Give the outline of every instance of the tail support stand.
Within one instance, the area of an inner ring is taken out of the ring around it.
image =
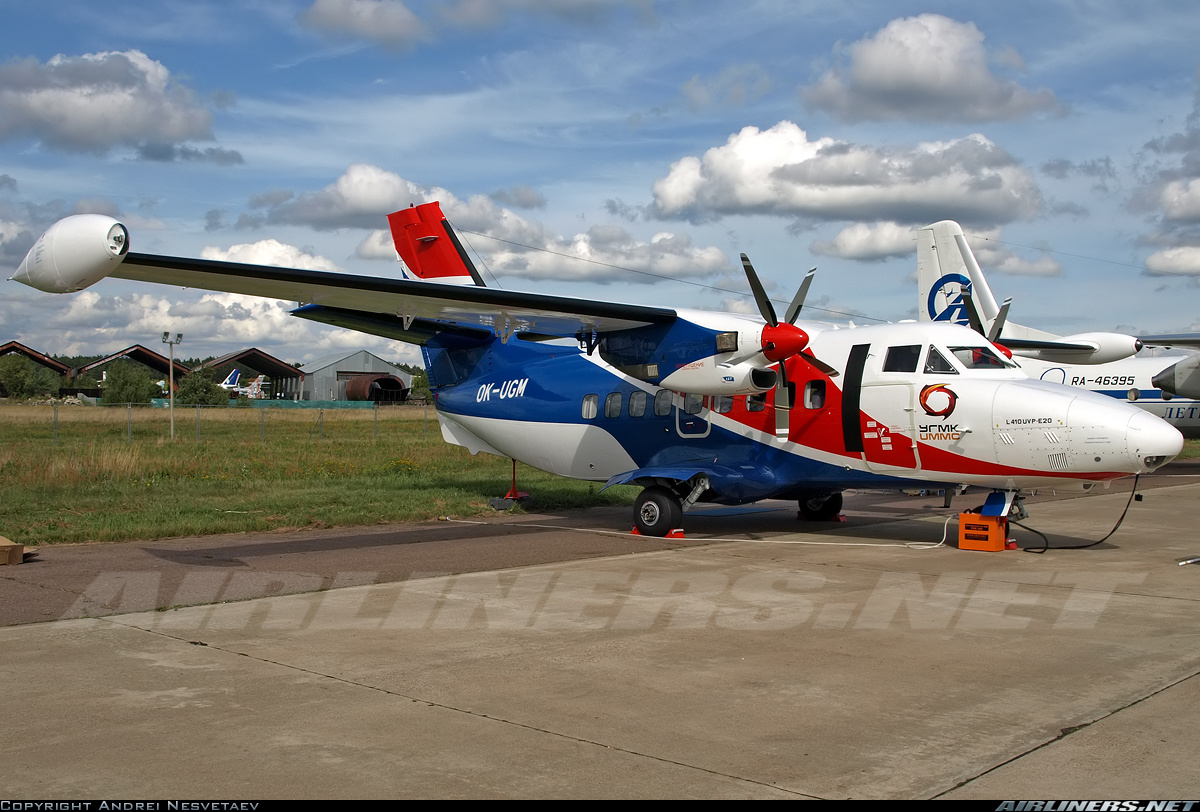
[[[489,506],[498,511],[504,511],[510,509],[515,503],[527,507],[533,505],[533,498],[530,494],[517,490],[516,479],[516,460],[512,459],[512,478],[510,490],[502,497],[496,497],[489,500]]]

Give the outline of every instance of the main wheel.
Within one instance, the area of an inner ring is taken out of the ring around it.
[[[680,501],[672,492],[663,487],[653,486],[643,490],[635,502],[635,525],[641,534],[661,537],[680,526],[682,519],[682,509]]]
[[[830,521],[834,519],[840,514],[843,504],[843,497],[840,491],[827,496],[799,500],[799,512],[806,520],[815,521]]]

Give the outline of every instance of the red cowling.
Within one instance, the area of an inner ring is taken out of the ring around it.
[[[796,355],[803,351],[809,343],[809,336],[804,330],[792,324],[784,322],[773,326],[768,325],[763,328],[761,339],[763,354],[770,362],[777,362]]]

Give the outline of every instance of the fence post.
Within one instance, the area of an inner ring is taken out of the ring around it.
[[[200,418],[200,411],[201,407],[198,403],[195,408],[196,408],[196,439],[199,444],[201,439]]]
[[[58,410],[59,404],[54,402],[53,415],[54,415],[53,422],[53,443],[57,448],[58,442]]]
[[[132,442],[132,404],[127,402],[127,442]]]
[[[322,407],[319,411],[318,424],[318,431],[319,439],[323,439],[323,413],[324,409]]]
[[[378,415],[379,411],[378,406],[378,402],[376,401],[373,408],[374,414],[374,435],[373,439],[377,441],[378,439]]]

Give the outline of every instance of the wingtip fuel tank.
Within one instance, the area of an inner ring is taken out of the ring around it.
[[[95,214],[72,215],[57,222],[41,235],[22,261],[12,279],[40,290],[53,293],[67,293],[82,290],[108,275],[117,267],[128,252],[129,246],[128,232],[123,224],[111,217]]]

